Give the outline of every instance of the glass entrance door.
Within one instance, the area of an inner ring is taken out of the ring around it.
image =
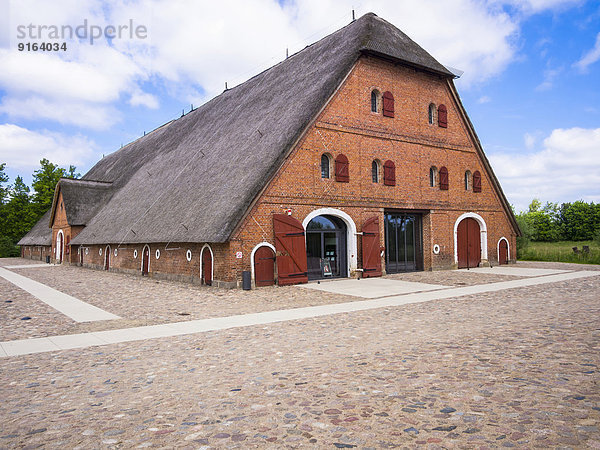
[[[421,226],[421,216],[416,214],[396,213],[385,213],[385,220],[386,250],[386,269],[387,273],[422,270],[422,249]]]
[[[328,278],[343,277],[347,276],[346,253],[346,225],[340,220],[331,216],[318,216],[312,220],[308,225],[306,235],[307,250],[308,276],[309,280]]]

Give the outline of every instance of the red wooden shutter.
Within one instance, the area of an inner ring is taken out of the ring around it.
[[[481,175],[479,171],[475,171],[473,174],[473,192],[481,192],[482,189],[481,184]]]
[[[446,167],[444,166],[439,169],[439,173],[440,189],[443,190],[448,190],[449,186],[449,180],[448,171]]]
[[[335,164],[335,175],[336,181],[341,182],[349,182],[349,162],[346,156],[341,154],[336,157]]]
[[[395,173],[395,163],[390,160],[389,160],[384,163],[384,185],[393,186],[395,186],[396,182]]]
[[[362,255],[363,277],[365,278],[382,276],[381,264],[380,247],[379,217],[371,217],[364,222],[362,229]]]
[[[275,237],[276,256],[276,260],[278,272],[278,284],[281,285],[308,283],[306,246],[305,241],[305,233],[301,222],[291,216],[278,214],[273,214],[273,225]]]
[[[390,91],[386,91],[383,95],[383,116],[390,117],[394,118],[394,98]]]
[[[439,127],[447,128],[447,110],[444,104],[438,106],[438,123]]]

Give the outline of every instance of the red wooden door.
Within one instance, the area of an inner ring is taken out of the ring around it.
[[[288,215],[273,214],[273,224],[275,237],[276,259],[278,274],[278,285],[288,285],[308,282],[307,259],[305,237],[305,233],[302,223]]]
[[[84,255],[84,249],[83,247],[79,247],[79,259],[80,265],[83,265]]]
[[[142,259],[142,275],[148,275],[149,271],[149,260],[150,254],[149,247],[145,247],[143,250]]]
[[[110,256],[111,251],[110,247],[107,246],[105,250],[105,265],[104,269],[107,270],[109,270],[110,266]]]
[[[202,255],[202,278],[205,285],[212,285],[212,256],[210,251],[208,248],[204,248]]]
[[[382,276],[381,266],[380,245],[379,218],[377,217],[372,217],[365,221],[362,228],[362,255],[363,277],[365,278]]]
[[[506,240],[502,239],[499,244],[499,253],[498,257],[499,263],[500,265],[507,264],[508,262],[508,245]]]
[[[270,286],[274,284],[275,255],[270,247],[262,246],[257,249],[254,255],[255,283],[257,287]]]
[[[480,228],[478,222],[472,218],[467,218],[462,220],[459,224],[457,234],[458,268],[464,268],[477,267],[481,260]]]

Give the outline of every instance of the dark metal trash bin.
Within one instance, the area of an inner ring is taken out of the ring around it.
[[[46,263],[49,264],[50,264],[50,257],[48,254],[46,257]]]
[[[249,271],[243,271],[242,274],[242,284],[243,290],[251,290],[251,272]]]

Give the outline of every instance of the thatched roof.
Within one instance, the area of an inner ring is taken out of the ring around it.
[[[79,179],[60,178],[55,193],[55,198],[60,191],[62,194],[67,220],[70,226],[86,225],[92,219],[99,208],[104,206],[113,194],[112,183]],[[53,203],[52,216],[57,206],[56,198]]]
[[[225,242],[253,200],[280,165],[297,139],[340,84],[362,53],[371,53],[447,77],[452,77],[451,73],[420,47],[394,26],[373,14],[368,14],[236,87],[226,91],[187,115],[165,125],[99,161],[82,179],[112,182],[113,195],[86,224],[85,229],[73,240],[73,244],[171,242]]]
[[[51,214],[51,210],[48,210],[27,234],[19,241],[17,245],[24,246],[50,246],[52,243],[52,230],[49,225]]]

